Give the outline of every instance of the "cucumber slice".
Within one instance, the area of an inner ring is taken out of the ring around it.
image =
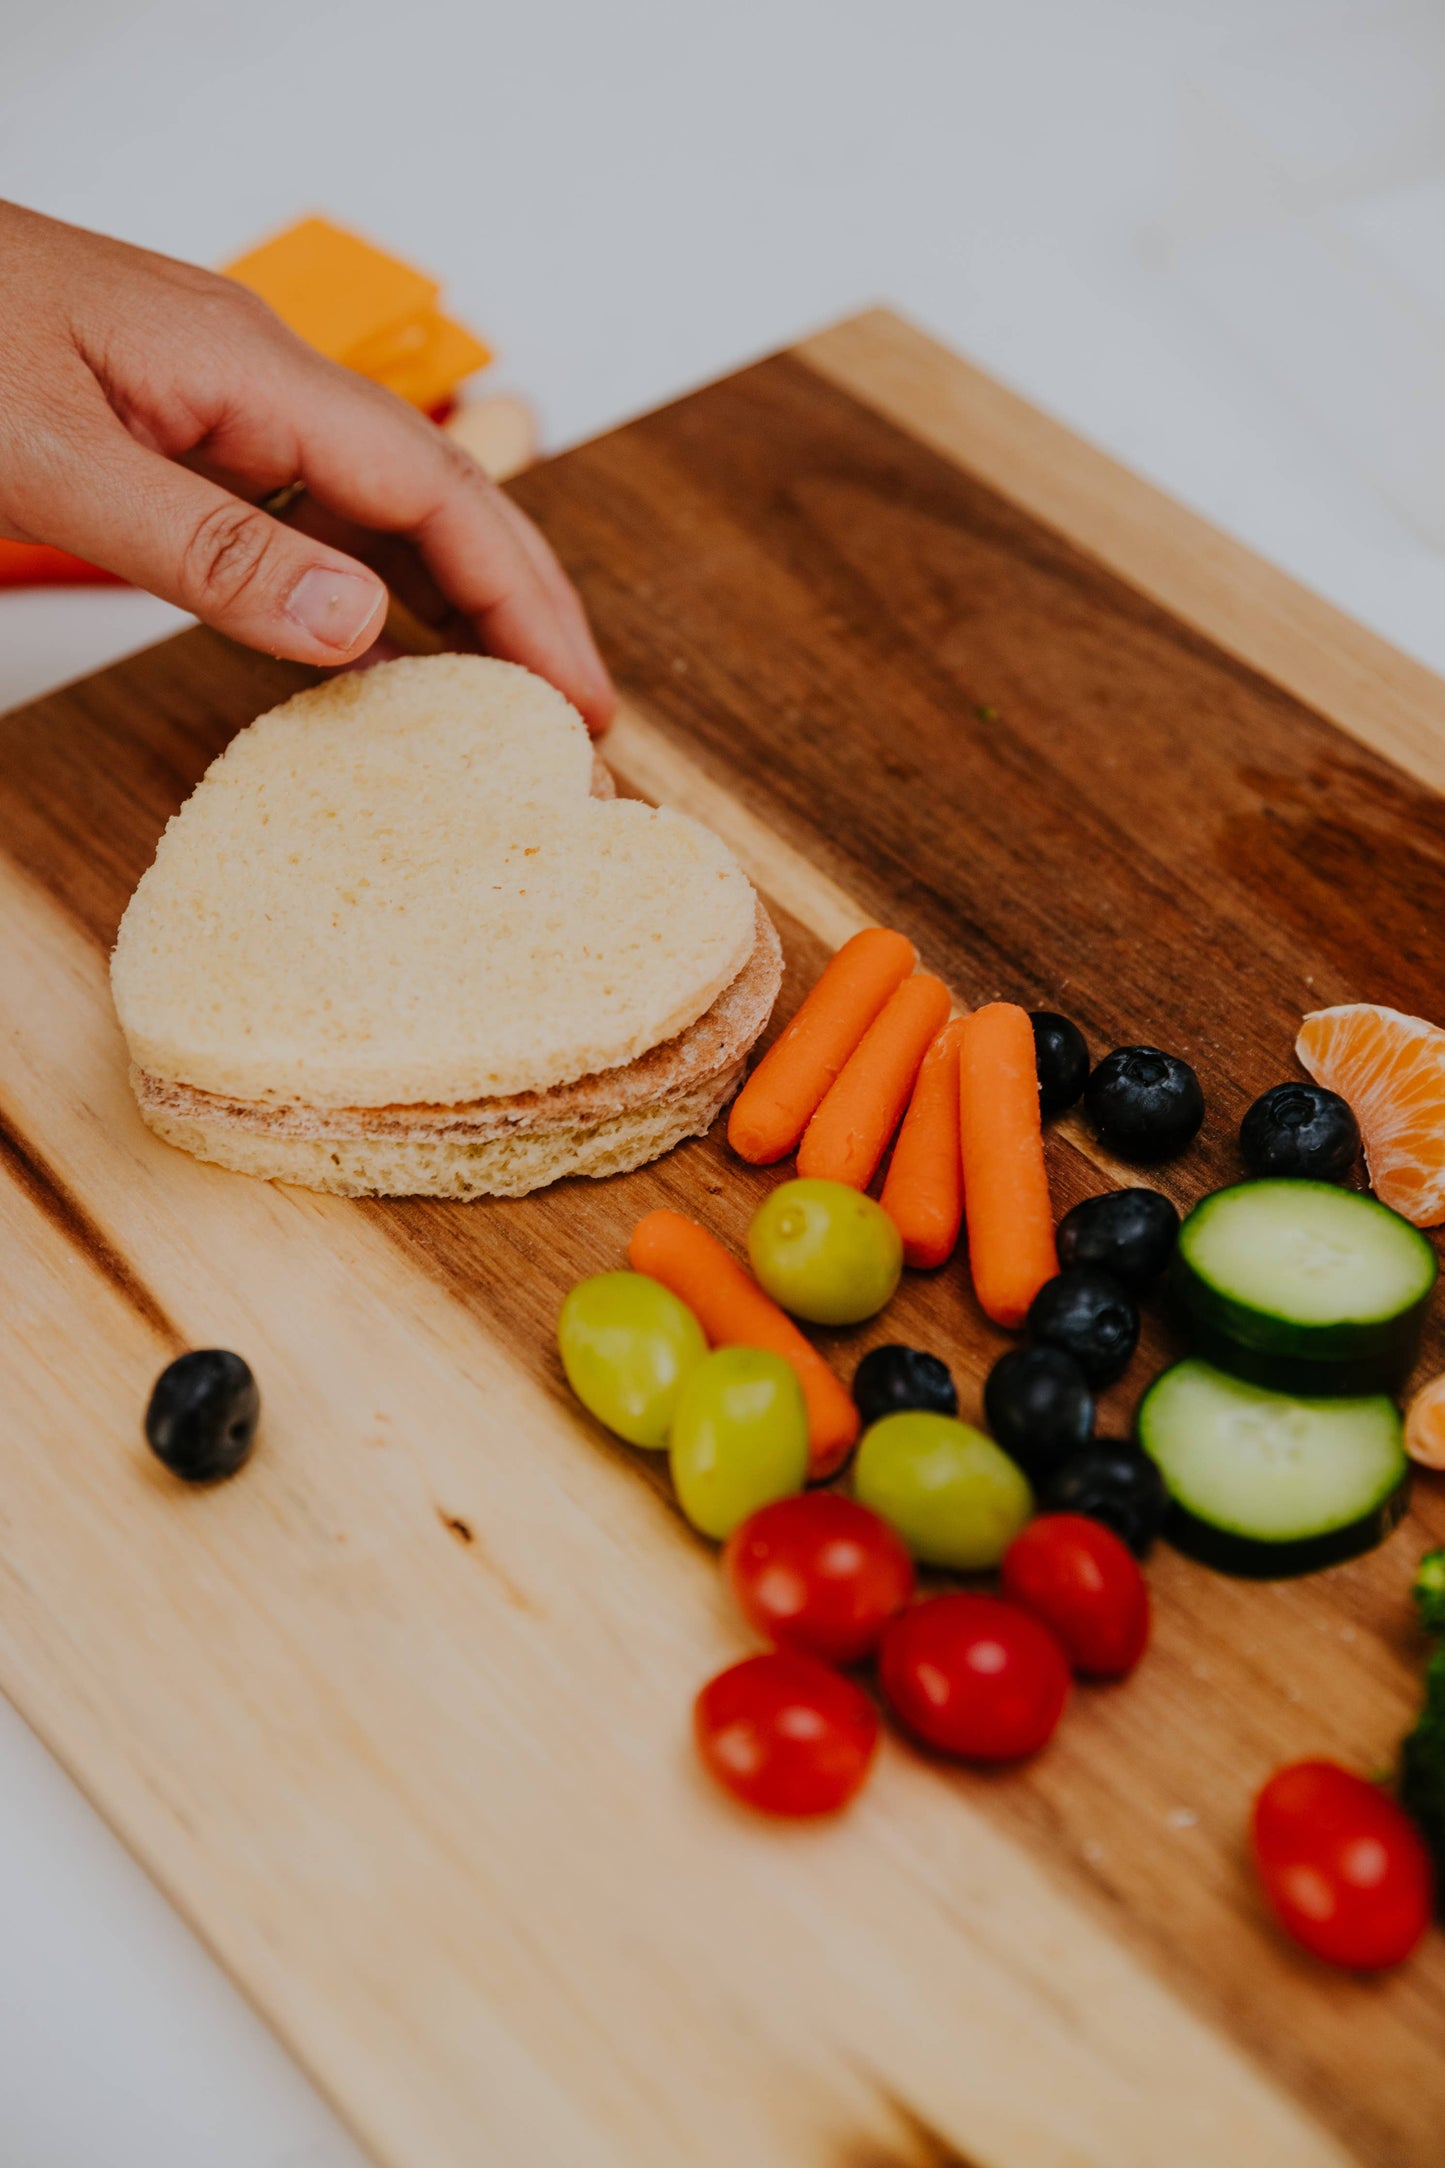
[[[1236,1184],[1202,1200],[1182,1224],[1173,1272],[1173,1283],[1195,1329],[1201,1352],[1219,1365],[1268,1386],[1310,1394],[1379,1392],[1402,1384],[1418,1354],[1420,1331],[1437,1276],[1436,1257],[1427,1239],[1401,1216],[1371,1198],[1327,1183],[1296,1179],[1264,1179]]]
[[[1312,1571],[1375,1547],[1401,1519],[1408,1504],[1410,1474],[1398,1408],[1386,1397],[1302,1399],[1261,1388],[1191,1358],[1162,1373],[1140,1405],[1139,1442],[1162,1472],[1172,1501],[1164,1533],[1177,1547],[1226,1573],[1272,1579]]]

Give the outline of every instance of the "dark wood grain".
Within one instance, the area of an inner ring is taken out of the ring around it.
[[[786,356],[548,465],[517,486],[579,580],[625,691],[779,832],[884,920],[903,925],[962,995],[1060,1007],[1079,1018],[1095,1050],[1143,1039],[1184,1053],[1206,1079],[1210,1116],[1197,1148],[1157,1179],[1182,1205],[1237,1173],[1236,1124],[1256,1093],[1294,1071],[1291,1042],[1305,1009],[1355,998],[1436,1014],[1445,977],[1445,808],[1438,799],[1119,582],[1092,559]],[[1244,1822],[1253,1785],[1289,1756],[1332,1752],[1362,1768],[1388,1766],[1417,1697],[1422,1654],[1405,1595],[1415,1555],[1445,1533],[1439,1484],[1423,1477],[1411,1522],[1380,1554],[1310,1581],[1262,1589],[1226,1582],[1170,1555],[1155,1566],[1158,1636],[1150,1670],[1128,1694],[1086,1693],[1051,1755],[989,1787],[1000,1821],[1029,1827],[1043,1859],[1078,1880],[1161,1969],[1227,2023],[1374,2162],[1433,2159],[1440,2094],[1434,2046],[1445,1997],[1439,1945],[1400,1979],[1367,1985],[1326,1977],[1282,1949],[1257,1914],[1240,1930]],[[711,1141],[616,1185],[598,1207],[614,1261],[634,1214],[660,1200],[699,1210],[737,1243],[762,1183]],[[841,1363],[884,1336],[917,1340],[948,1353],[965,1381],[965,1413],[1001,1340],[979,1316],[955,1272],[912,1283],[885,1322],[837,1349]],[[1104,1411],[1117,1428],[1171,1344],[1166,1320],[1152,1318],[1132,1388],[1115,1392]],[[1050,1170],[1061,1206],[1105,1184],[1059,1139]],[[532,1284],[526,1325],[541,1348],[551,1290]],[[455,1283],[477,1286],[474,1265],[453,1253]],[[1438,1318],[1423,1366],[1440,1366]]]
[[[774,359],[535,471],[516,487],[579,581],[626,694],[768,824],[884,921],[903,927],[966,1000],[1006,997],[1075,1014],[1096,1050],[1143,1038],[1188,1056],[1205,1080],[1210,1116],[1196,1149],[1158,1179],[1183,1205],[1239,1171],[1233,1134],[1254,1094],[1292,1071],[1291,1042],[1303,1009],[1358,997],[1437,1014],[1445,978],[1445,806],[991,491],[789,357]],[[1417,2168],[1438,2160],[1445,1949],[1439,1937],[1398,1977],[1372,1984],[1324,1974],[1285,1950],[1258,1911],[1242,1851],[1249,1795],[1271,1766],[1298,1753],[1334,1753],[1365,1770],[1389,1763],[1417,1696],[1422,1655],[1404,1595],[1416,1554],[1445,1533],[1440,1488],[1425,1479],[1407,1526],[1370,1559],[1281,1587],[1233,1584],[1166,1553],[1153,1568],[1158,1628],[1150,1663],[1126,1690],[1084,1690],[1052,1751],[1031,1768],[990,1778],[938,1770],[1033,1848],[1044,1867],[1342,2135],[1361,2161]],[[105,947],[165,821],[233,731],[307,677],[195,633],[0,722],[0,827],[7,851]],[[581,1274],[620,1263],[635,1218],[659,1202],[694,1213],[736,1246],[774,1174],[738,1167],[716,1134],[631,1177],[478,1207],[416,1201],[359,1207],[491,1327],[561,1399],[551,1331],[562,1293]],[[956,1365],[967,1416],[1003,1339],[981,1318],[959,1267],[910,1281],[881,1324],[824,1338],[841,1368],[884,1337],[935,1347]],[[1050,1139],[1050,1171],[1061,1208],[1106,1180],[1062,1132]],[[1167,1320],[1152,1317],[1133,1383],[1105,1406],[1115,1429],[1172,1345]],[[790,969],[783,1014],[823,960],[816,937],[780,914]],[[953,2158],[905,2105],[919,2157]],[[623,1455],[642,1481],[662,1481],[654,1460]]]

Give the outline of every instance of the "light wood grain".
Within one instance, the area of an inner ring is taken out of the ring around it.
[[[1247,1800],[1274,1761],[1312,1751],[1378,1766],[1408,1721],[1421,1666],[1404,1596],[1414,1553],[1445,1533],[1438,1489],[1374,1557],[1287,1588],[1235,1585],[1161,1552],[1151,1658],[1126,1689],[1082,1691],[1047,1756],[991,1779],[943,1768],[890,1740],[874,1786],[836,1829],[775,1831],[731,1811],[693,1769],[686,1707],[708,1670],[747,1647],[708,1552],[678,1521],[657,1459],[618,1449],[567,1400],[551,1345],[557,1302],[573,1277],[620,1261],[631,1222],[658,1202],[696,1212],[734,1245],[773,1177],[737,1166],[715,1136],[631,1177],[490,1207],[350,1204],[257,1186],[167,1152],[134,1116],[104,982],[104,953],[162,824],[233,730],[306,676],[192,633],[0,724],[0,1162],[0,1679],[388,2168],[741,2162],[784,2168],[1155,2168],[1156,2162],[1434,2163],[1445,1955],[1437,1937],[1397,1979],[1366,1985],[1306,1966],[1263,1918],[1241,1851]],[[729,839],[778,911],[793,1002],[828,948],[870,919],[902,924],[965,1001],[1000,992],[1077,1012],[1098,1048],[1154,1030],[1201,1065],[1212,1115],[1196,1151],[1159,1178],[1183,1202],[1230,1174],[1238,1110],[1282,1069],[1300,1003],[1359,991],[1426,1008],[1445,979],[1445,808],[1363,749],[1392,716],[1389,670],[1359,673],[1355,630],[1327,613],[1309,620],[1353,743],[1254,671],[1278,616],[1210,558],[1167,613],[1107,571],[1141,487],[1080,451],[1076,547],[984,480],[995,409],[964,370],[944,441],[939,354],[873,318],[810,344],[528,474],[518,486],[582,586],[627,695],[609,754],[628,787],[698,813]],[[204,1496],[179,1491],[148,1461],[137,1428],[150,1377],[177,1345],[236,1344],[262,1376],[263,1450],[240,1482]],[[884,1337],[934,1346],[953,1364],[969,1416],[1001,1344],[955,1269],[909,1279],[884,1320],[828,1344],[841,1368]],[[1101,1185],[1081,1131],[1053,1130],[1047,1149],[1059,1207]],[[1071,448],[1005,399],[1025,496]],[[1153,1315],[1134,1385],[1107,1396],[1111,1429],[1172,1342]]]
[[[689,814],[721,835],[755,883],[765,887],[771,898],[832,951],[857,932],[877,923],[854,898],[742,804],[629,702],[624,701],[607,735],[603,755],[619,781],[637,795]]]
[[[1072,1907],[1025,1856],[919,1765],[891,1753],[863,1810],[837,1830],[780,1833],[755,1827],[706,1792],[685,1751],[685,1713],[694,1685],[736,1645],[710,1560],[616,1456],[605,1456],[348,1206],[229,1178],[156,1144],[133,1113],[100,959],[44,899],[4,875],[0,997],[10,1014],[48,1013],[43,1059],[13,1041],[0,1059],[0,1102],[15,1128],[47,1136],[78,1208],[119,1254],[145,1257],[148,1284],[186,1341],[265,1349],[265,1447],[243,1483],[187,1495],[149,1466],[133,1424],[164,1346],[34,1207],[5,1187],[5,1370],[22,1388],[6,1417],[7,1573],[0,1656],[9,1689],[385,2162],[417,2168],[469,2163],[823,2162],[840,2143],[903,2146],[893,2092],[977,2161],[1148,2163],[1167,2128],[1172,2158],[1203,2167],[1257,2146],[1284,2168],[1346,2157]]]

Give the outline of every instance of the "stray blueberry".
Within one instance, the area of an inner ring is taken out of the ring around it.
[[[235,1474],[251,1454],[261,1406],[253,1372],[241,1357],[227,1350],[207,1349],[188,1351],[170,1364],[156,1381],[145,1416],[145,1433],[152,1450],[172,1473],[191,1483],[211,1483]]]

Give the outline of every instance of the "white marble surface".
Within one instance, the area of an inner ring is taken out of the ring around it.
[[[891,0],[731,0],[515,0],[515,5],[249,0],[244,9],[176,0],[69,0],[0,26],[0,193],[200,261],[216,261],[307,208],[325,208],[432,267],[504,356],[494,376],[536,397],[551,446],[576,440],[865,302],[889,299],[1393,639],[1445,670],[1445,20],[1433,0]],[[356,2168],[355,2148],[14,1714],[0,1705],[0,2157],[14,2168]],[[178,615],[141,595],[0,595],[0,707],[28,697],[166,632]]]

